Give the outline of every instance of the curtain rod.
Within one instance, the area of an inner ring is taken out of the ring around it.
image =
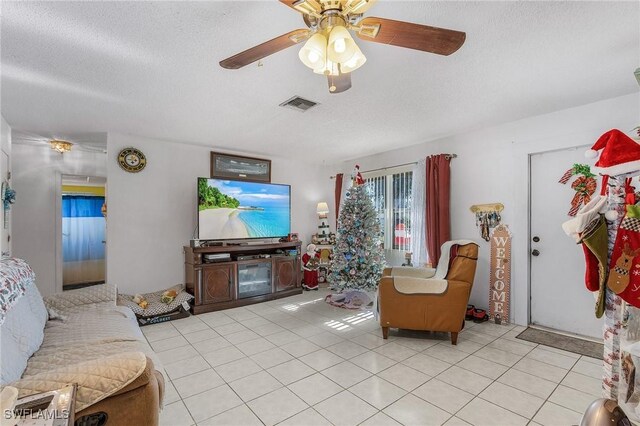
[[[361,173],[369,173],[374,172],[391,169],[405,166],[417,164],[417,162],[408,162],[410,163],[406,163],[392,166],[375,169],[365,171],[361,171]],[[443,154],[445,155],[445,159],[450,160],[454,158],[457,158],[457,154]],[[335,179],[336,175],[332,175],[329,179]]]

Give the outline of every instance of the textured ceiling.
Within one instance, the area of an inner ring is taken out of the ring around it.
[[[296,46],[239,70],[222,70],[217,61],[259,43],[304,25],[298,13],[274,1],[159,2],[2,2],[1,39],[2,83],[1,104],[3,117],[16,129],[53,133],[120,132],[262,154],[333,162],[410,145],[453,134],[639,91],[632,72],[640,65],[640,4],[636,2],[495,2],[379,1],[367,14],[466,31],[468,40],[458,52],[445,57],[357,40],[369,61],[352,75],[353,88],[343,94],[329,95],[325,78],[312,73],[298,59]],[[295,94],[320,102],[319,106],[303,114],[277,105]]]

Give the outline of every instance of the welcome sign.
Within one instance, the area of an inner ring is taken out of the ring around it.
[[[489,289],[490,293],[489,298],[489,317],[497,323],[509,323],[510,305],[510,275],[511,253],[511,234],[507,225],[499,225],[493,229],[490,238],[490,272]]]

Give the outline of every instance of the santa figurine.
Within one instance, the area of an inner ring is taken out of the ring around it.
[[[318,281],[319,255],[316,251],[316,245],[311,243],[307,245],[306,252],[302,257],[303,271],[304,273],[302,286],[304,290],[318,290]]]

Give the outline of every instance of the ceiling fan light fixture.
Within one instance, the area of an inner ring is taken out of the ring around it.
[[[62,140],[51,140],[49,142],[51,149],[52,149],[62,154],[71,151],[73,144],[70,142]]]
[[[314,70],[322,69],[325,67],[327,51],[327,42],[325,37],[319,33],[312,35],[299,52],[299,58],[306,66]]]
[[[340,69],[339,64],[334,62],[330,60],[326,60],[324,67],[315,70],[313,71],[317,74],[321,74],[329,76],[338,76],[340,72]]]
[[[368,60],[365,56],[356,45],[356,51],[352,58],[348,61],[340,64],[340,71],[343,73],[348,73],[353,71],[361,67]]]
[[[338,25],[333,27],[329,35],[327,50],[328,57],[332,62],[343,63],[350,60],[353,56],[357,48],[356,44],[347,29],[343,25]]]

